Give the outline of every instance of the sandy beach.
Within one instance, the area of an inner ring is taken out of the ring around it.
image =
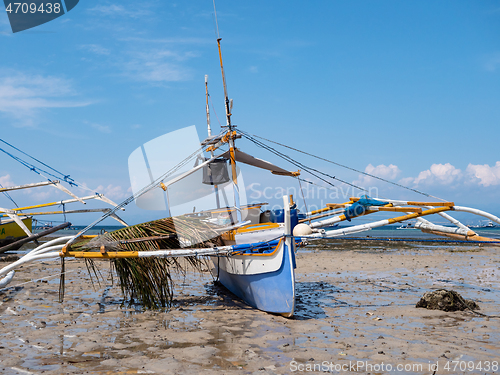
[[[77,260],[66,261],[66,290],[64,302],[58,303],[60,261],[33,263],[19,270],[9,288],[0,292],[0,369],[3,374],[128,374],[145,373],[168,374],[279,374],[302,373],[441,374],[499,373],[500,356],[500,318],[489,318],[468,312],[447,312],[414,308],[424,292],[441,288],[451,289],[477,302],[485,315],[500,315],[500,256],[498,247],[467,245],[427,245],[412,243],[345,241],[331,242],[301,249],[297,253],[297,302],[295,319],[289,319],[252,309],[212,282],[209,272],[177,274],[174,305],[167,311],[141,311],[139,307],[123,305],[119,286],[109,278],[109,264],[101,262],[102,281],[92,284],[84,262]]]

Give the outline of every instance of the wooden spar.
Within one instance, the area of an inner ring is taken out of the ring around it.
[[[414,213],[397,217],[390,219],[385,219],[365,224],[357,225],[350,227],[338,229],[330,230],[324,233],[319,233],[313,234],[309,236],[302,236],[305,238],[317,238],[334,237],[348,234],[352,233],[356,233],[387,225],[419,217],[438,213],[444,211],[451,210],[451,207],[441,207],[437,208],[431,209],[421,212],[423,213]],[[342,221],[345,220],[345,215],[341,215],[332,219],[338,219],[334,222]],[[333,220],[329,223],[334,224]],[[374,212],[375,211],[370,212],[364,214],[366,214]]]
[[[219,37],[217,40],[218,45],[218,49],[220,61],[224,92],[225,100],[226,119],[228,128],[228,130],[231,131],[231,116],[229,104],[229,100],[227,91],[227,87],[225,77],[223,65],[223,63],[221,51],[221,46],[220,41],[223,39]]]
[[[13,208],[12,211],[19,211],[31,209],[47,207],[57,205],[72,203],[80,201],[76,199],[67,199],[69,200],[64,200],[60,201],[47,203],[43,204],[28,206],[17,208]],[[91,195],[93,196],[89,196],[80,198],[82,200],[87,200],[99,198],[97,195]]]
[[[447,206],[451,207],[454,206],[454,202],[416,202],[408,201],[407,203],[408,205],[419,206]]]
[[[63,185],[58,182],[52,185],[53,186],[58,189],[62,191],[71,196],[79,201],[83,204],[86,204],[83,200],[74,194],[69,190],[63,186]]]
[[[331,216],[336,215],[344,211],[344,210],[343,206],[342,209],[338,210],[339,209],[330,212],[326,212],[326,213],[314,216],[309,216],[304,219],[299,220],[299,223],[310,222],[313,220],[316,220],[322,218]]]
[[[98,209],[85,209],[75,210],[55,211],[39,212],[35,212],[23,213],[23,215],[28,215],[32,216],[39,215],[48,215],[61,214],[80,213],[101,212],[108,212],[112,209],[108,208],[104,208],[102,209],[96,208]]]
[[[56,180],[54,181],[50,181],[28,184],[22,185],[3,188],[0,188],[0,192],[6,192],[8,191],[24,189],[42,186],[51,186],[55,187],[60,190],[73,197],[74,199],[57,202],[48,203],[44,205],[40,205],[18,208],[13,209],[13,211],[19,211],[24,209],[28,209],[40,207],[43,207],[60,204],[76,202],[79,201],[80,203],[87,204],[83,201],[90,199],[98,199],[103,201],[111,205],[116,207],[118,205],[100,193],[95,195],[81,198],[75,195],[70,191],[60,184],[60,181]],[[125,210],[122,207],[121,210]]]
[[[331,210],[339,208],[342,208],[353,203],[352,201],[349,202],[337,204],[326,204],[326,207],[316,210],[311,211],[307,216],[311,216]]]
[[[209,103],[208,82],[208,75],[205,75],[206,103],[207,128],[208,135],[210,138],[212,134],[211,129],[210,114]],[[216,199],[216,207],[220,209],[220,204],[218,186],[215,183],[214,188]],[[213,158],[214,156],[214,150],[210,150],[211,157]]]
[[[371,207],[367,208],[363,214],[357,216],[362,216],[368,214],[378,212],[379,210],[394,211],[399,211],[406,212],[406,210],[397,210],[391,206],[393,204],[388,204],[382,207]],[[340,204],[325,204],[328,207],[314,211],[310,213],[319,212],[323,212],[340,208],[344,209],[343,208],[353,203],[353,201]],[[334,215],[340,212],[336,211],[333,212],[329,212],[321,215],[310,217],[303,219],[299,220],[299,223],[302,223]],[[346,215],[340,215],[336,220],[332,222],[332,224],[338,222],[347,220]],[[419,210],[418,208],[414,211]]]
[[[208,134],[209,138],[212,134],[211,131],[210,117],[209,104],[208,82],[208,75],[205,75],[205,80],[206,98],[206,110],[207,122]],[[212,155],[213,157],[213,153],[212,151]]]
[[[326,206],[330,209],[343,208],[347,205],[350,205],[354,202],[350,201],[349,202],[337,204],[326,204]]]
[[[76,258],[97,259],[107,259],[130,258],[139,258],[139,251],[124,251],[116,252],[118,251],[106,252],[93,252],[89,251],[85,252],[81,251],[76,252],[70,251],[65,252],[61,252],[61,257],[72,257]]]
[[[413,212],[420,213],[422,212],[422,208],[418,207],[376,207],[372,206],[367,209],[367,210],[372,211],[381,211],[400,212]]]
[[[38,212],[22,213],[23,217],[25,215],[33,216],[40,215],[49,215],[64,214],[81,213],[102,212],[106,213],[112,210],[109,208],[105,208],[101,209],[97,208],[98,209],[88,209],[72,210],[56,211]],[[128,226],[128,224],[124,221],[117,215],[114,213],[109,216],[114,219],[124,226]],[[4,216],[8,216],[14,219],[29,236],[31,233],[26,232],[27,228],[25,229],[12,217],[14,216],[21,215],[16,213],[11,214],[7,213],[7,215],[0,215],[0,217]],[[0,211],[4,210],[0,208]]]
[[[401,204],[403,204],[415,206],[454,206],[454,202],[423,202],[409,201],[405,202],[399,201],[395,201],[387,200],[392,203],[397,202]],[[349,199],[354,202],[356,202],[360,200],[362,198],[352,197]]]
[[[379,222],[386,222],[383,225],[393,224],[394,223],[403,221],[444,211],[452,210],[454,208],[447,206],[435,208],[424,211],[412,213],[407,215],[400,216],[395,218],[387,219]],[[321,222],[311,223],[311,227],[315,228],[327,225],[331,225],[339,222],[347,220],[347,218],[343,213],[342,215],[336,216],[330,219],[325,220],[325,222]],[[372,210],[369,208],[362,214],[355,217],[367,215],[380,211]],[[388,205],[381,207],[376,208],[393,208]],[[400,210],[404,212],[406,210]]]
[[[106,251],[105,247],[100,249],[100,251],[71,251],[66,248],[60,252],[60,257],[88,258],[86,259],[106,259],[129,258],[169,257],[199,256],[206,255],[220,255],[229,253],[235,250],[232,246],[220,246],[222,247],[193,249],[162,249],[150,251]]]
[[[0,192],[5,192],[14,190],[18,190],[23,189],[37,187],[42,186],[53,185],[57,183],[59,183],[59,181],[55,180],[57,181],[50,181],[35,183],[28,184],[16,186],[1,188],[0,187]]]
[[[223,83],[225,102],[226,118],[227,133],[229,146],[231,167],[233,186],[235,205],[237,218],[237,222],[242,222],[242,219],[240,209],[240,204],[239,189],[237,181],[237,174],[235,156],[235,150],[233,132],[231,123],[231,119],[230,102],[228,97],[227,88],[223,64],[220,41],[222,40],[219,36],[217,40],[220,61],[221,71]]]
[[[71,222],[67,222],[52,228],[50,228],[44,231],[27,237],[14,242],[1,248],[0,249],[0,254],[4,252],[22,245],[29,242],[34,241],[49,234],[50,234],[65,228],[71,226]]]
[[[388,223],[391,224],[398,222],[399,222],[416,218],[422,216],[424,216],[450,210],[453,208],[446,206],[444,207],[440,207],[427,210],[420,213],[414,213],[397,217],[395,218],[388,219]]]
[[[365,214],[373,213],[381,211],[396,212],[410,212],[421,213],[423,209],[414,207],[413,208],[405,207],[373,207],[373,206],[366,209]],[[299,220],[299,223],[303,223],[309,221],[331,216],[337,214],[334,212],[331,212],[311,217],[304,219]],[[335,205],[331,205],[330,211],[337,207]],[[341,221],[346,220],[345,215],[340,215],[343,217]],[[321,212],[322,210],[316,210]]]

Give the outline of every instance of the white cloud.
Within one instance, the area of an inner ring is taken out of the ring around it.
[[[152,13],[144,7],[144,2],[142,2],[140,6],[135,6],[128,8],[121,5],[112,4],[108,5],[98,5],[93,8],[88,9],[88,11],[94,14],[98,14],[103,16],[122,17],[138,18],[144,16],[151,15]]]
[[[500,66],[500,53],[496,53],[488,57],[484,65],[485,69],[488,71],[493,72],[497,70]]]
[[[186,53],[182,55],[167,49],[159,49],[140,52],[130,52],[130,59],[121,66],[126,75],[135,80],[151,82],[167,82],[188,80],[191,75],[189,70],[180,63],[194,56],[192,53]]]
[[[85,44],[87,45],[82,45],[81,44],[80,49],[86,50],[95,54],[102,55],[110,55],[110,51],[106,48],[100,45],[96,44]]]
[[[477,165],[469,164],[466,169],[466,172],[471,179],[476,182],[486,187],[500,184],[500,161],[497,161],[495,165],[491,167],[487,164],[481,165]]]
[[[125,190],[120,186],[109,184],[108,186],[104,187],[103,185],[99,185],[95,190],[100,193],[105,195],[104,196],[112,200],[121,200],[129,197],[130,193],[126,190]]]
[[[24,126],[34,126],[36,123],[36,118],[42,109],[55,108],[80,107],[89,105],[89,102],[68,99],[68,97],[75,97],[77,94],[73,88],[70,81],[59,77],[52,76],[32,75],[24,74],[19,72],[7,71],[0,76],[0,111],[9,115],[20,121],[19,125]]]
[[[432,164],[430,169],[420,172],[417,178],[415,178],[413,182],[417,185],[422,184],[426,185],[439,184],[445,184],[445,185],[457,182],[459,180],[464,176],[461,170],[456,168],[449,163],[445,164]]]
[[[0,184],[4,187],[6,187],[15,186],[15,185],[11,178],[10,174],[6,174],[8,175],[0,176]]]
[[[124,37],[119,39],[124,41],[137,43],[143,45],[147,43],[150,44],[158,44],[171,45],[175,44],[188,45],[188,44],[195,45],[209,45],[213,43],[213,38],[185,37],[177,37],[157,38],[153,38],[139,37],[133,36],[135,37]]]
[[[29,197],[36,202],[43,203],[53,201],[57,197],[63,199],[67,199],[68,195],[64,195],[58,190],[54,188],[47,187],[43,188],[44,187],[36,189],[29,189],[23,190],[23,193]]]
[[[95,123],[90,123],[91,127],[92,127],[102,133],[104,133],[108,134],[112,132],[110,127],[106,125],[103,125]]]
[[[429,189],[430,188],[446,188],[448,191],[458,187],[461,189],[480,189],[488,187],[500,186],[500,161],[497,161],[492,167],[487,164],[481,165],[477,165],[469,163],[465,171],[458,168],[449,163],[442,164],[438,163],[432,164],[429,169],[422,171],[415,177],[406,177],[399,179],[398,183],[408,187]],[[394,181],[401,172],[399,168],[391,163],[389,166],[382,165],[374,166],[370,164],[364,169],[366,173],[388,180]],[[366,188],[375,187],[377,180],[368,176],[363,175],[359,175],[358,180],[353,182]]]
[[[376,166],[371,165],[373,164],[368,164],[364,172],[387,180],[393,180],[402,172],[396,165],[392,164],[388,166],[383,164]],[[359,175],[358,180],[353,182],[365,187],[378,181],[377,179],[364,175]]]

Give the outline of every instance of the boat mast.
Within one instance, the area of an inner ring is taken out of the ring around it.
[[[207,125],[208,135],[209,137],[212,135],[211,132],[210,113],[209,108],[209,102],[208,83],[208,75],[205,75],[205,79],[206,97],[206,107]],[[211,151],[211,154],[213,158],[213,151]]]
[[[235,157],[234,135],[233,126],[231,123],[231,114],[230,101],[227,92],[227,88],[224,71],[221,50],[221,46],[220,41],[222,40],[218,33],[218,26],[217,28],[217,39],[220,63],[223,83],[225,101],[227,134],[226,135],[228,139],[230,156],[230,157],[233,185],[236,214],[238,223],[242,221],[240,208],[240,204],[239,189],[237,181],[237,175]],[[216,23],[217,19],[215,8],[215,2],[214,4],[214,8]]]
[[[210,112],[209,107],[209,103],[208,82],[208,75],[205,75],[205,79],[206,99],[206,107],[207,123],[207,127],[208,137],[211,137],[212,133],[211,133]],[[220,203],[219,196],[218,185],[214,185],[215,194],[216,198],[216,207],[220,209]],[[214,151],[212,150],[210,151],[212,159],[214,156]]]

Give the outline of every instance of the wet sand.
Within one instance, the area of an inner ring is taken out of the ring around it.
[[[115,374],[155,373],[160,374],[269,374],[312,373],[433,374],[494,373],[494,361],[500,362],[500,319],[482,317],[469,312],[446,312],[414,308],[425,291],[441,288],[454,289],[466,298],[474,299],[486,315],[500,315],[500,256],[498,247],[456,246],[432,246],[419,244],[341,241],[298,250],[297,259],[297,302],[295,319],[289,319],[252,309],[212,282],[209,272],[201,274],[193,272],[177,276],[175,301],[171,309],[164,312],[140,311],[139,307],[123,306],[119,287],[110,283],[106,262],[100,266],[104,280],[92,286],[84,261],[67,261],[66,290],[64,303],[58,303],[59,261],[38,263],[26,266],[17,273],[11,286],[27,283],[0,292],[0,371],[4,374],[58,374],[62,373]],[[475,370],[470,370],[472,360]]]

